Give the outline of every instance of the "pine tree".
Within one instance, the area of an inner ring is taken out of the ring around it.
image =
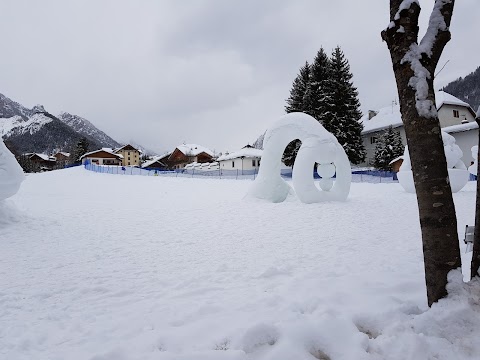
[[[325,93],[329,95],[328,100],[323,105],[326,109],[323,124],[325,128],[335,136],[344,149],[351,163],[356,164],[362,163],[365,159],[366,153],[361,136],[363,126],[359,121],[362,115],[360,109],[360,103],[358,99],[358,93],[352,82],[352,75],[348,61],[345,57],[340,47],[336,47],[332,54],[330,62],[330,82],[325,83],[330,87],[326,89]]]
[[[286,113],[299,112],[310,113],[306,106],[307,99],[310,83],[310,66],[307,61],[300,69],[300,71],[293,83],[289,98],[286,100],[287,104],[285,108]],[[283,154],[282,161],[288,166],[292,166],[295,160],[297,152],[301,145],[300,140],[295,140],[288,144]]]
[[[305,97],[309,86],[310,80],[310,65],[306,61],[305,65],[300,68],[300,71],[293,83],[289,98],[286,100],[287,104],[285,108],[286,113],[297,112],[304,112],[307,110],[305,106]]]
[[[88,152],[89,144],[88,140],[84,137],[82,137],[77,143],[72,153],[72,158],[74,162],[76,162],[80,161],[80,157],[86,153]]]
[[[320,48],[311,66],[310,85],[307,89],[305,103],[306,113],[312,116],[326,128],[328,128],[328,119],[330,119],[329,112],[332,101],[332,95],[331,62],[323,48]]]
[[[391,170],[390,162],[404,153],[404,147],[402,141],[401,134],[397,131],[393,130],[391,125],[382,135],[380,135],[376,142],[374,159],[372,164],[375,168],[380,170],[387,171]]]

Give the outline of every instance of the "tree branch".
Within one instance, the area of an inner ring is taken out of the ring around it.
[[[436,0],[431,14],[427,31],[425,35],[422,39],[419,46],[422,53],[422,58],[424,61],[424,65],[432,74],[434,73],[444,48],[451,38],[450,27],[455,0]]]

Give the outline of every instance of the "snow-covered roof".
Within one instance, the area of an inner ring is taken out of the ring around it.
[[[66,157],[70,157],[70,153],[64,152],[59,152],[56,154],[60,154]]]
[[[213,151],[203,146],[195,144],[183,144],[178,146],[177,145],[177,149],[187,156],[196,156],[203,152],[213,157],[214,155]]]
[[[402,156],[404,155],[400,156],[394,159],[390,162],[389,161],[389,165],[391,165],[397,161],[402,159],[402,161],[404,157]]]
[[[50,157],[49,155],[37,153],[32,153],[31,156],[32,157],[36,155],[37,156],[41,158],[42,160],[47,161],[55,161],[55,158],[54,157]]]
[[[471,106],[467,103],[444,91],[439,91],[435,93],[435,94],[437,109],[439,109],[444,105],[453,105],[460,106],[469,107]]]
[[[136,151],[141,152],[140,150],[130,144],[127,144],[119,148],[115,149],[115,153],[116,152],[120,151],[126,148],[126,150],[132,150]]]
[[[141,165],[142,168],[146,168],[158,161],[162,158],[161,156],[157,156],[145,162]]]
[[[395,128],[403,125],[399,104],[395,104],[379,109],[376,115],[369,120],[368,114],[363,116],[360,121],[364,126],[362,133],[364,134],[385,129],[391,126]],[[466,107],[472,111],[470,105],[443,91],[439,91],[435,93],[437,109],[439,109],[444,105],[452,105]]]
[[[378,110],[376,115],[369,120],[368,118],[368,114],[363,116],[360,121],[364,126],[362,133],[369,133],[375,131],[381,130],[390,127],[388,126],[397,127],[402,126],[403,124],[399,105],[390,105],[392,106],[385,107]]]
[[[474,129],[478,129],[478,124],[475,122],[468,122],[468,123],[456,125],[454,125],[442,128],[442,132],[443,131],[447,133],[454,133],[472,130]]]
[[[263,150],[252,148],[244,148],[240,150],[235,152],[220,156],[217,160],[220,161],[232,160],[233,159],[245,157],[246,158],[261,158],[262,156]]]
[[[123,159],[123,156],[120,154],[116,154],[113,149],[109,148],[101,148],[101,149],[89,152],[85,154],[80,157],[80,160],[90,155],[97,153],[101,151],[109,153],[114,156],[120,158],[118,159]]]

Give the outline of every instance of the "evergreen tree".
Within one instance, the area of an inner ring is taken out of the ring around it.
[[[387,171],[391,170],[390,162],[404,153],[404,147],[400,133],[394,130],[391,125],[377,140],[375,148],[375,153],[373,163],[372,165],[376,168],[380,170]]]
[[[328,128],[328,121],[331,117],[329,113],[332,102],[332,88],[333,88],[331,76],[331,62],[323,48],[320,48],[311,66],[310,85],[307,89],[304,106],[306,110],[305,112],[312,116],[325,127]]]
[[[84,137],[82,137],[77,143],[72,153],[72,160],[75,162],[79,162],[81,156],[88,152],[89,144],[88,140]]]
[[[310,78],[310,66],[307,61],[300,69],[300,71],[293,83],[289,98],[286,100],[287,104],[285,108],[286,113],[299,112],[310,113],[306,106],[307,102],[307,95],[309,90]],[[282,161],[288,166],[292,166],[295,160],[297,152],[301,145],[300,140],[295,140],[288,144],[283,154]]]
[[[289,98],[286,100],[287,104],[285,108],[286,113],[297,112],[304,112],[307,110],[305,105],[306,99],[306,94],[309,86],[310,80],[310,65],[306,61],[305,65],[300,68],[300,71],[293,83]]]
[[[352,75],[348,61],[339,46],[333,50],[330,62],[330,82],[326,82],[328,87],[325,92],[329,95],[328,99],[323,105],[325,113],[325,118],[323,122],[324,127],[335,136],[344,149],[351,163],[358,164],[365,161],[366,152],[362,142],[361,133],[364,127],[359,121],[362,115],[360,109],[360,103],[358,99],[358,93],[352,82]]]

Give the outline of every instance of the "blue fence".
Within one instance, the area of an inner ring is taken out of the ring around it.
[[[187,169],[167,170],[144,168],[125,166],[116,166],[98,165],[90,163],[84,165],[85,169],[96,172],[101,173],[119,175],[159,176],[168,177],[203,178],[201,177],[237,179],[255,179],[258,173],[258,169],[250,170],[221,170],[203,170]],[[396,174],[392,172],[372,170],[354,170],[352,173],[352,182],[383,183],[397,182]],[[283,169],[281,175],[286,179],[292,178],[292,169]],[[315,179],[319,179],[319,175],[315,172],[312,174]]]

